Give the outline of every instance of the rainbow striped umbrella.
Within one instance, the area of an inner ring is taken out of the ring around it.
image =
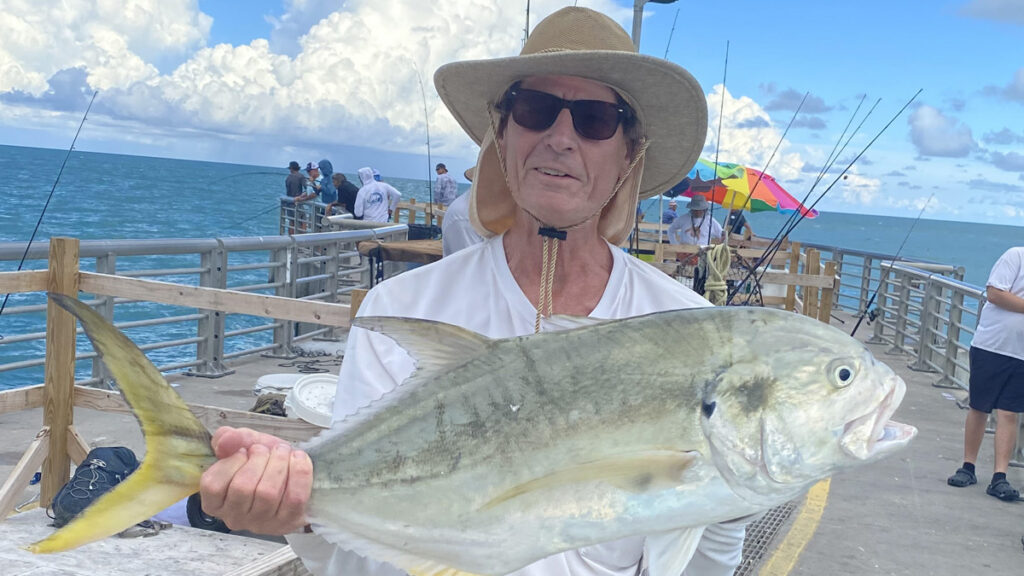
[[[751,212],[774,211],[785,213],[799,212],[807,218],[815,218],[819,211],[806,207],[789,193],[771,176],[758,170],[732,163],[719,163],[717,172],[713,163],[702,158],[684,181],[670,190],[669,195],[680,195],[691,198],[699,195],[728,209],[741,208]]]

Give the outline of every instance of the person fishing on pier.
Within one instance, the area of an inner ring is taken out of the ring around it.
[[[709,306],[706,300],[658,270],[617,248],[633,227],[639,200],[652,197],[682,179],[696,161],[707,134],[707,106],[703,90],[689,72],[670,61],[638,54],[628,34],[611,19],[590,9],[567,7],[539,22],[518,56],[450,63],[437,70],[434,83],[443,102],[480,149],[469,205],[470,221],[485,241],[381,283],[367,294],[358,316],[404,316],[454,324],[495,339],[544,331],[546,318],[555,315],[616,319],[675,309]],[[246,429],[220,428],[212,443],[219,460],[201,478],[204,511],[223,520],[232,528],[287,536],[294,550],[314,574],[402,575],[401,571],[333,545],[306,525],[305,510],[311,491],[312,466],[307,456],[275,437]],[[686,576],[728,576],[739,565],[746,520],[648,536],[636,536],[553,555],[516,571],[515,576],[635,576],[652,560],[681,553]],[[354,327],[349,335],[335,403],[334,421],[344,420],[402,385],[416,367],[405,351],[387,337]]]

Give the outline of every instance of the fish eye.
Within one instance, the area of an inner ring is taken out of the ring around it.
[[[831,376],[834,384],[839,387],[844,387],[851,384],[856,375],[856,370],[855,366],[847,362],[834,362],[831,368]]]

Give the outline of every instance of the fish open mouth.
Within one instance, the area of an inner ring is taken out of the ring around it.
[[[888,392],[875,409],[847,423],[844,428],[840,443],[844,451],[851,456],[860,460],[875,460],[906,446],[918,431],[915,427],[890,420],[904,397],[906,387],[902,379],[897,377],[892,380],[893,384]]]

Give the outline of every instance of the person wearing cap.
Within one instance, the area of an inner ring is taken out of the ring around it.
[[[323,177],[320,172],[320,168],[317,163],[308,162],[305,168],[307,175],[305,189],[304,193],[295,199],[296,202],[304,202],[315,198],[320,194],[322,187]]]
[[[302,195],[304,186],[305,178],[301,173],[300,165],[295,161],[289,162],[289,173],[285,180],[286,190],[286,196],[290,198],[295,198]]]
[[[633,226],[638,200],[656,195],[682,179],[695,162],[707,136],[707,104],[701,87],[687,71],[671,62],[637,53],[628,34],[616,22],[588,8],[566,7],[540,21],[517,57],[448,63],[435,72],[435,87],[451,113],[480,148],[469,200],[469,220],[486,241],[387,280],[369,292],[359,309],[358,316],[401,316],[446,322],[495,338],[530,334],[543,329],[542,317],[559,314],[614,319],[679,308],[710,306],[706,300],[660,271],[617,248]],[[221,428],[212,441],[219,460],[202,476],[202,497],[207,513],[224,519],[230,527],[277,534],[302,530],[312,480],[309,459],[274,437],[249,430]],[[632,576],[639,573],[646,543],[654,559],[670,557],[678,549],[684,562],[690,551],[683,543],[699,542],[685,575],[730,576],[741,558],[743,523],[625,538],[556,554],[513,572],[517,576]],[[415,366],[409,355],[386,336],[353,327],[349,334],[335,402],[335,422],[346,418],[372,402],[383,402],[411,374]],[[288,534],[292,548],[314,574],[401,575],[394,567],[333,546],[316,533]]]
[[[691,199],[686,206],[688,214],[676,219],[668,228],[669,242],[675,244],[709,245],[714,241],[721,241],[723,237],[723,230],[720,224],[709,215],[710,204],[704,197],[698,195]]]
[[[453,176],[448,173],[446,166],[442,163],[438,163],[435,170],[438,176],[436,183],[436,201],[447,208],[456,198],[457,194],[457,184]]]
[[[470,246],[483,242],[484,238],[474,229],[469,217],[469,206],[470,194],[461,194],[446,209],[441,225],[442,233],[442,256],[446,257]],[[472,183],[475,167],[467,169],[464,173],[464,177]]]
[[[678,204],[676,200],[673,199],[669,201],[668,206],[662,214],[662,224],[670,225],[678,218],[677,209]]]

